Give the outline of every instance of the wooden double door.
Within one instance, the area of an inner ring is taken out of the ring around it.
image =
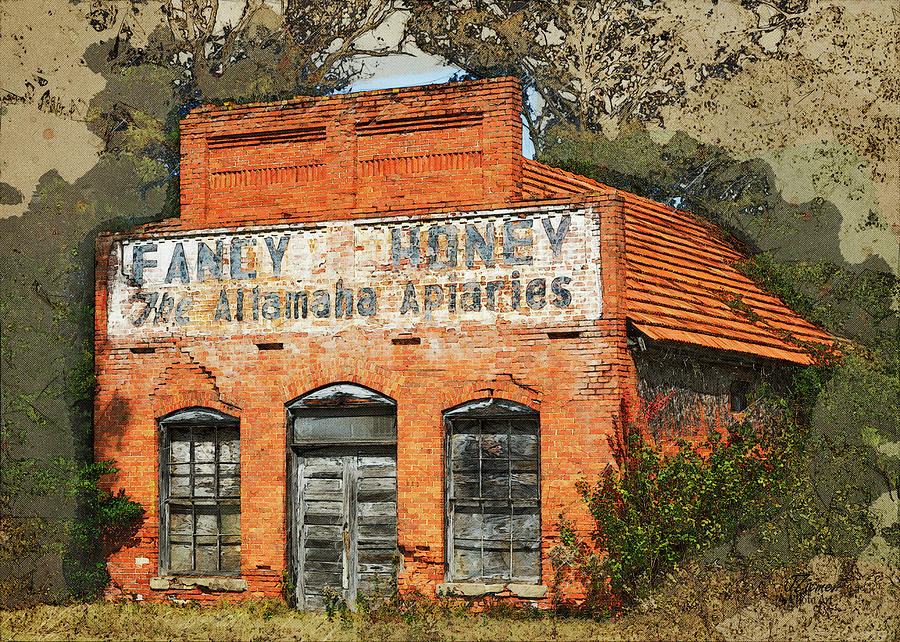
[[[294,511],[295,567],[298,600],[302,608],[322,609],[326,593],[340,596],[352,607],[360,593],[387,590],[398,565],[397,532],[396,446],[347,445],[295,449],[296,494]]]

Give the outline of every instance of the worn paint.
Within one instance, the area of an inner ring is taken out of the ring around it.
[[[329,331],[352,325],[398,328],[469,321],[490,322],[502,319],[521,324],[600,318],[602,312],[599,270],[598,221],[589,209],[530,211],[523,209],[473,213],[450,220],[336,222],[315,226],[262,229],[238,233],[203,231],[191,236],[159,236],[149,239],[121,239],[112,248],[111,261],[121,260],[109,285],[109,335],[134,337],[162,334],[216,335],[303,330]]]

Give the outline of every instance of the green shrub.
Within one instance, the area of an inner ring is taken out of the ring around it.
[[[574,552],[569,562],[587,585],[588,602],[599,600],[606,580],[616,599],[625,607],[641,599],[680,562],[729,540],[733,541],[756,524],[777,513],[794,482],[799,440],[797,431],[784,431],[776,435],[745,422],[731,425],[726,439],[713,429],[702,443],[677,442],[671,453],[646,439],[638,425],[629,425],[610,442],[618,469],[608,468],[597,482],[580,481],[578,489],[594,520],[593,548],[575,537],[574,531],[561,530],[562,547]],[[594,557],[594,550],[605,551],[606,555]]]
[[[112,460],[83,465],[74,471],[72,492],[79,501],[78,514],[71,527],[68,550],[63,558],[63,566],[71,595],[79,599],[91,599],[99,596],[110,580],[105,561],[109,555],[122,546],[128,544],[135,534],[145,513],[143,506],[131,500],[121,488],[116,494],[102,490],[99,484],[102,476],[117,472]]]

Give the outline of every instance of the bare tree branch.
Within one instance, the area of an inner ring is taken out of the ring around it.
[[[767,54],[759,47],[757,27],[788,29],[800,28],[809,0],[741,0],[742,16],[730,13],[719,22],[726,26],[744,24],[738,31],[722,32],[718,42],[697,29],[670,0],[555,0],[551,2],[500,2],[496,0],[434,0],[409,4],[412,16],[407,27],[421,50],[441,56],[478,77],[514,73],[543,99],[547,117],[530,119],[531,125],[547,128],[559,123],[594,128],[616,127],[634,116],[646,120],[660,119],[660,108],[676,103],[711,77],[724,78],[738,72],[744,63]],[[772,16],[770,25],[759,25],[761,7]]]

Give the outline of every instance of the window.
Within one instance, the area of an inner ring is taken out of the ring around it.
[[[293,440],[294,444],[383,443],[395,443],[397,434],[396,427],[396,401],[375,391],[357,384],[343,382],[325,386],[308,393],[290,403],[287,407],[293,428]]]
[[[208,408],[194,407],[173,412],[160,420],[161,441],[160,510],[160,565],[163,572],[191,574],[237,575],[240,571],[240,461],[239,424],[236,418]]]
[[[750,382],[740,380],[736,380],[731,383],[729,394],[729,399],[730,409],[732,413],[739,413],[744,411],[749,407],[748,399],[750,391]]]
[[[448,580],[459,582],[511,582],[538,583],[540,579],[539,416],[537,412],[521,404],[499,399],[483,399],[467,403],[445,412],[446,444],[447,552]]]

